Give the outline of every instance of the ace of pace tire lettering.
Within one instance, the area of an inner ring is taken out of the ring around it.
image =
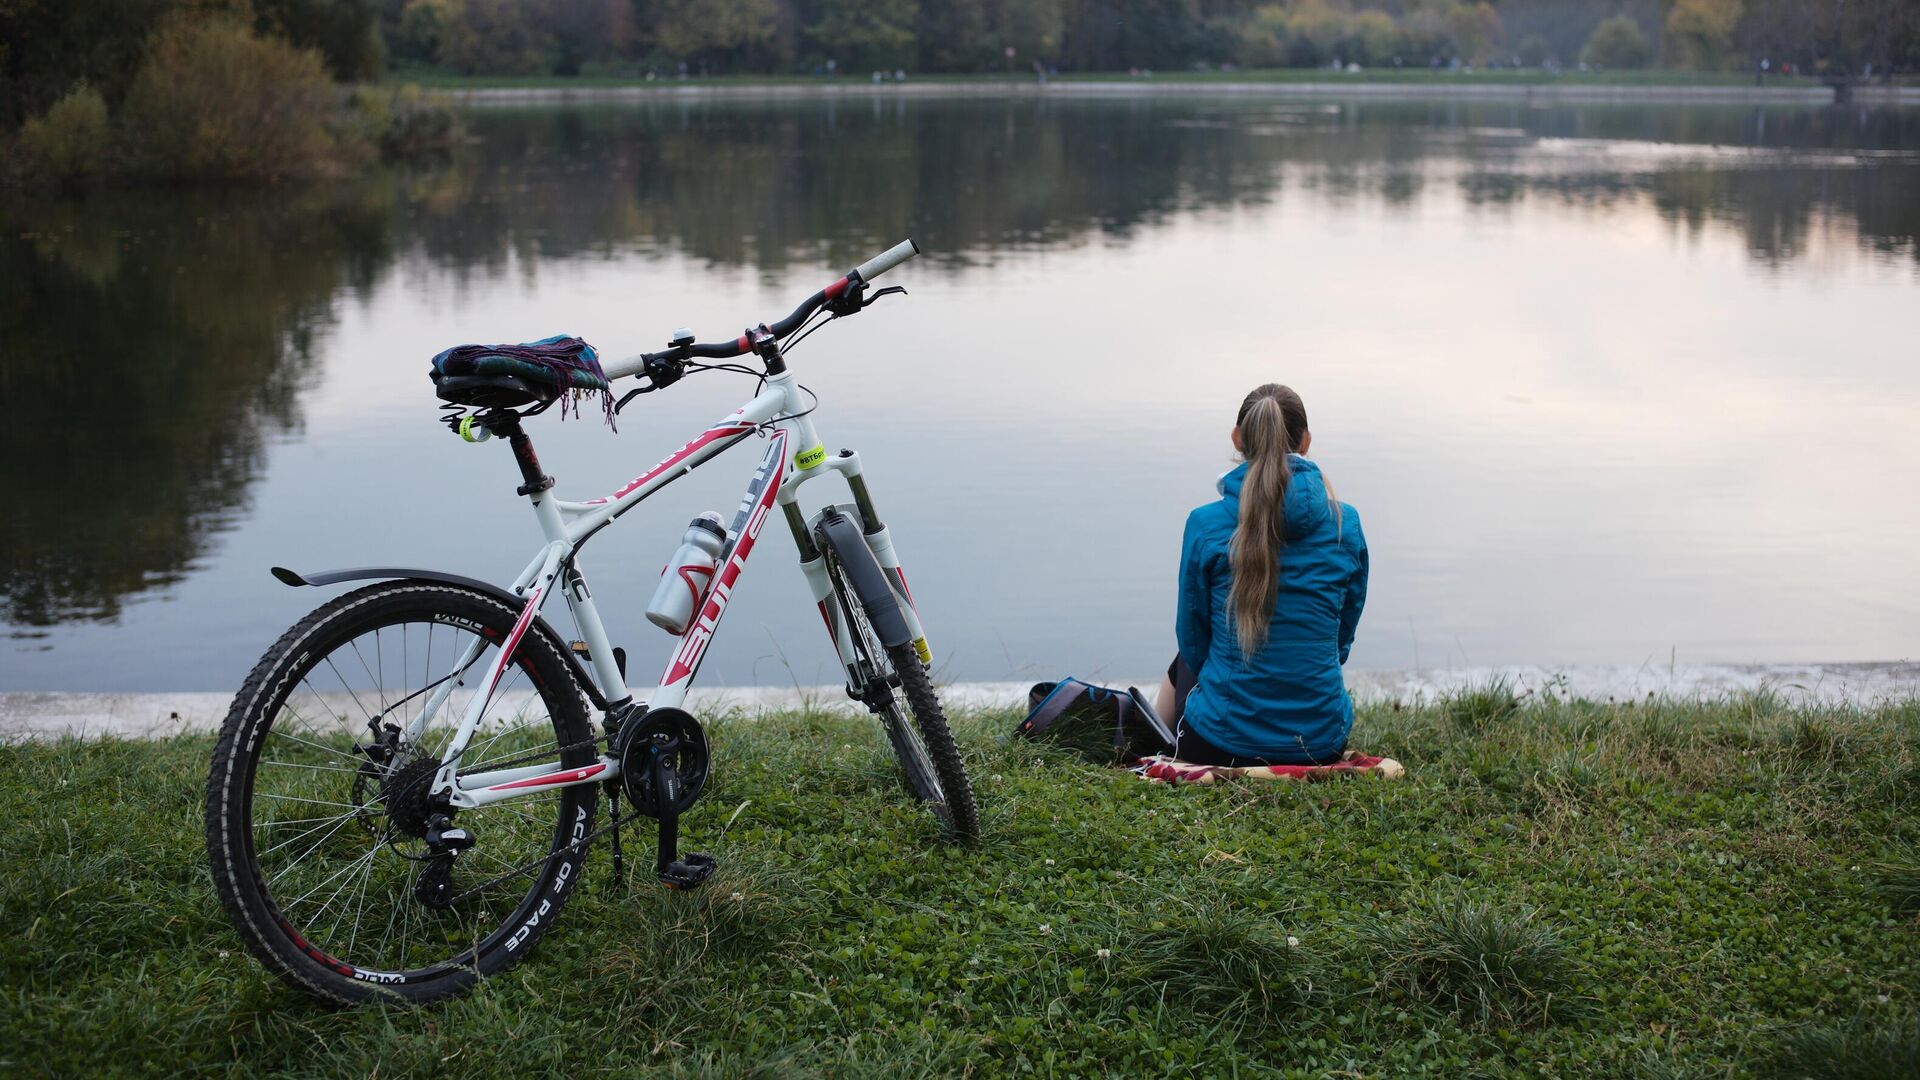
[[[430,1002],[458,994],[526,957],[566,907],[594,838],[600,787],[622,781],[622,761],[603,733],[657,711],[678,713],[776,503],[785,507],[808,579],[857,694],[900,759],[904,787],[960,839],[978,832],[972,792],[925,665],[924,637],[885,527],[873,511],[857,453],[827,456],[811,415],[819,402],[799,386],[778,345],[824,308],[839,318],[870,304],[866,283],[917,253],[910,240],[848,272],[783,319],[723,343],[697,344],[679,334],[671,348],[603,365],[608,380],[639,377],[661,390],[688,372],[688,360],[754,355],[765,362],[761,389],[746,404],[610,495],[577,503],[557,498],[521,422],[564,391],[526,375],[435,379],[442,398],[471,411],[455,426],[471,446],[497,435],[510,444],[545,543],[508,588],[435,570],[273,571],[288,586],[364,583],[311,612],[268,649],[236,696],[215,749],[205,801],[207,848],[220,901],[252,955],[293,986],[334,1003]],[[758,433],[768,442],[735,513],[712,582],[647,701],[636,706],[585,579],[579,551],[590,538],[662,488]],[[867,530],[808,534],[795,501],[802,484],[837,472],[859,502]],[[585,664],[540,612],[558,594],[579,629]],[[663,869],[662,882],[686,886],[688,862]],[[897,640],[902,619],[912,644]]]

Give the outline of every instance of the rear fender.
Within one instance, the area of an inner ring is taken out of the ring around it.
[[[401,567],[365,567],[330,570],[307,574],[276,566],[271,569],[273,576],[288,586],[323,586],[350,581],[373,580],[414,580],[457,587],[486,596],[517,612],[526,607],[525,599],[504,588],[481,580],[437,570]],[[595,707],[604,712],[609,706],[599,687],[567,642],[543,617],[536,613],[532,626],[534,632],[544,636],[569,666],[575,680]]]

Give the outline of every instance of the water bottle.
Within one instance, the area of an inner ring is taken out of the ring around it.
[[[683,634],[698,610],[718,566],[717,559],[726,539],[726,529],[718,512],[707,511],[692,520],[681,545],[665,568],[645,613],[650,622],[675,635]]]

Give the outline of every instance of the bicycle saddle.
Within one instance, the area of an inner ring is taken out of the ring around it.
[[[464,345],[445,350],[433,358],[429,374],[441,399],[457,404],[476,407],[514,407],[551,401],[565,389],[606,393],[610,386],[593,348],[578,337],[556,336],[534,342],[515,345]]]

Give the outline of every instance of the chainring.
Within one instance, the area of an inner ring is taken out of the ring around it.
[[[622,772],[624,790],[635,811],[656,819],[671,809],[676,815],[690,809],[702,794],[709,775],[709,747],[703,728],[690,713],[670,707],[651,710],[623,721],[615,741]],[[654,789],[651,761],[656,747],[671,746],[679,789],[669,808]]]

